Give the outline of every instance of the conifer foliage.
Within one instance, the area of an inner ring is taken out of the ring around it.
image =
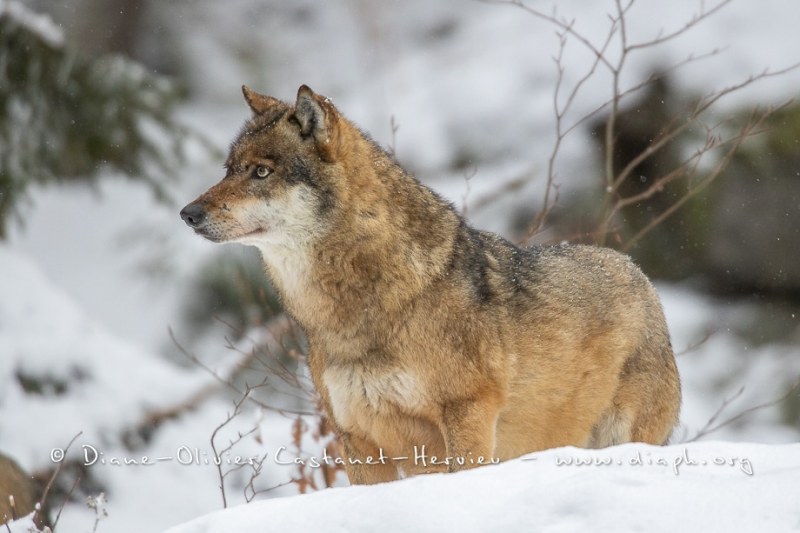
[[[31,184],[73,180],[95,181],[103,168],[148,183],[159,197],[165,196],[164,175],[169,176],[180,158],[183,129],[173,118],[172,109],[181,96],[178,88],[165,78],[149,73],[139,64],[120,56],[85,57],[66,43],[60,30],[46,17],[35,13],[17,2],[0,0],[0,240],[6,236],[9,216],[18,212],[27,187]]]

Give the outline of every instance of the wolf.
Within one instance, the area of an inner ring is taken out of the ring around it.
[[[309,373],[343,445],[347,475],[352,484],[372,484],[428,472],[452,472],[559,446],[602,447],[633,441],[664,445],[677,421],[681,398],[680,383],[661,304],[653,285],[628,257],[609,249],[579,245],[536,246],[522,250],[495,234],[471,228],[453,206],[404,170],[395,159],[340,113],[331,100],[302,85],[293,105],[243,87],[243,95],[253,114],[230,147],[223,179],[181,210],[180,216],[194,232],[215,243],[235,242],[256,247],[289,315],[302,327],[309,341]]]

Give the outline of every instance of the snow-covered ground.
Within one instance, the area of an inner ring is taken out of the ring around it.
[[[800,524],[796,490],[800,466],[800,444],[777,446],[708,442],[666,447],[629,444],[605,450],[562,448],[530,455],[518,460],[460,473],[423,476],[377,486],[340,488],[303,496],[266,501],[221,511],[170,529],[166,533],[262,532],[266,531],[395,532],[476,532],[531,531],[584,532],[588,531],[707,532],[756,531],[783,532],[796,531]]]
[[[476,173],[469,183],[468,203],[532,167],[541,178],[553,139],[552,99],[558,43],[552,27],[513,7],[476,2],[411,0],[377,5],[364,0],[199,2],[169,4],[171,25],[185,54],[193,98],[179,111],[186,122],[200,130],[223,151],[247,114],[238,89],[242,83],[289,100],[302,82],[334,98],[340,109],[385,144],[392,143],[391,118],[400,126],[393,138],[400,161],[459,205],[468,193],[463,171],[452,167],[463,153],[476,158]],[[51,467],[51,454],[82,432],[71,448],[74,455],[92,446],[111,458],[132,458],[121,431],[211,385],[207,374],[170,364],[162,354],[174,350],[166,330],[171,326],[183,341],[179,311],[197,264],[217,250],[182,227],[177,206],[156,203],[142,186],[111,175],[95,191],[65,186],[34,190],[23,219],[0,250],[0,448],[31,471]],[[672,460],[685,452],[682,444],[663,449],[629,446],[595,452],[556,450],[538,454],[536,461],[520,461],[454,476],[433,476],[375,488],[335,489],[321,494],[256,503],[182,526],[175,531],[304,530],[309,526],[345,531],[369,530],[397,523],[397,530],[498,530],[527,527],[571,530],[672,530],[779,531],[798,527],[800,517],[789,501],[799,477],[800,448],[776,444],[799,441],[800,429],[784,424],[781,410],[768,407],[708,436],[728,442],[690,444],[690,458],[749,458],[754,473],[716,465],[685,467],[675,476],[670,466],[626,464],[638,452]],[[692,439],[726,400],[734,398],[718,421],[779,396],[800,373],[797,325],[793,339],[760,343],[743,334],[757,320],[758,306],[712,299],[683,286],[661,284],[662,295],[676,351],[680,354],[712,333],[701,345],[677,357],[684,385],[683,412],[675,443]],[[107,515],[97,531],[134,532],[161,530],[222,507],[216,469],[209,464],[183,464],[185,449],[210,455],[210,435],[233,408],[231,399],[217,394],[177,418],[165,420],[146,442],[135,442],[135,456],[172,457],[151,466],[93,464],[91,474],[107,490]],[[767,67],[777,69],[798,61],[800,3],[737,0],[680,38],[652,51],[633,55],[626,84],[655,66],[719,48],[727,50],[677,73],[681,86],[700,92],[723,88]],[[222,432],[220,442],[258,424],[260,430],[235,448],[245,458],[273,452],[291,442],[291,419],[249,408]],[[682,26],[701,3],[687,0],[668,3],[639,0],[631,14],[631,38],[645,38]],[[188,201],[220,177],[221,157],[196,151],[173,187],[176,196]],[[542,179],[534,179],[530,186],[473,215],[475,225],[506,232],[510,210],[540,197]],[[556,4],[591,39],[602,38],[613,2],[569,1]],[[564,145],[558,169],[568,191],[594,163],[588,141],[580,130]],[[755,85],[724,104],[779,102],[797,92],[800,72]],[[65,507],[58,530],[66,532],[91,530],[95,512],[76,502]],[[571,116],[576,118],[608,98],[607,76],[587,84]],[[236,359],[221,335],[192,347],[224,370]],[[574,42],[568,50],[565,83],[574,83],[584,72],[588,58]],[[625,465],[589,467],[557,466],[557,456],[611,457]],[[52,389],[40,395],[23,391],[19,373],[51,377]],[[292,466],[268,464],[263,486],[282,485],[296,472]],[[229,505],[244,503],[241,478],[230,477]],[[291,496],[298,489],[290,484],[260,497]],[[791,310],[777,310],[782,321],[798,324]],[[318,443],[307,442],[303,454],[318,453]],[[243,253],[231,244],[226,253]]]

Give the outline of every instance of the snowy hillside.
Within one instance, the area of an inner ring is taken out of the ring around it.
[[[0,452],[15,458],[28,472],[45,471],[61,463],[87,466],[83,486],[100,486],[105,493],[109,511],[107,531],[138,531],[162,528],[179,520],[197,516],[220,506],[217,471],[207,458],[212,455],[208,438],[231,411],[231,402],[215,389],[220,384],[196,367],[183,368],[112,335],[55,285],[29,257],[0,244],[0,440]],[[250,459],[287,443],[291,421],[275,413],[250,412],[235,424],[218,432],[217,443],[228,443],[241,428],[261,424],[257,434],[222,456],[227,460],[237,454]],[[95,513],[81,504],[68,505],[59,522],[58,531],[82,531],[93,519]],[[268,467],[261,481],[268,486],[286,484],[295,472],[291,466]],[[230,353],[213,366],[222,374],[238,359],[238,353]],[[154,417],[162,417],[158,428],[149,427]],[[239,494],[228,496],[233,503],[243,502]],[[192,490],[193,497],[187,501],[185,491]],[[245,471],[233,477],[239,483]],[[153,435],[139,428],[155,429]],[[313,441],[306,448],[316,452]],[[146,467],[145,456],[154,460]],[[287,494],[278,489],[272,495]]]
[[[635,444],[594,451],[571,448],[550,450],[518,460],[461,473],[423,476],[376,486],[333,489],[305,496],[271,500],[218,512],[169,529],[167,533],[244,533],[324,531],[353,533],[436,532],[448,531],[471,532],[530,531],[586,532],[591,531],[626,532],[786,532],[800,529],[797,485],[800,480],[800,444],[778,446],[708,442],[662,448]]]
[[[0,332],[0,431],[3,451],[17,458],[25,464],[38,464],[43,457],[50,457],[53,446],[64,446],[81,431],[85,441],[100,443],[117,442],[121,432],[143,421],[148,412],[175,403],[207,383],[208,378],[198,372],[188,373],[137,347],[112,336],[50,282],[35,263],[18,252],[0,246]]]

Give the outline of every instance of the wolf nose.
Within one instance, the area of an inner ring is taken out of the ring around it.
[[[206,220],[206,213],[204,208],[200,204],[192,203],[183,208],[180,212],[181,217],[187,225],[193,228],[196,228]]]

